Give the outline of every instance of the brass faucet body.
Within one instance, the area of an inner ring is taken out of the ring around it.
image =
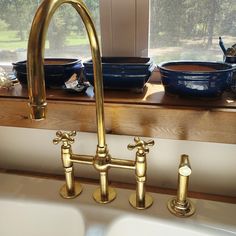
[[[194,214],[195,212],[195,207],[192,202],[188,199],[187,198],[188,185],[189,181],[189,175],[190,177],[192,171],[191,168],[188,156],[188,155],[183,155],[182,154],[181,159],[178,171],[178,183],[177,196],[169,201],[168,204],[168,208],[171,213],[179,217],[188,217]]]
[[[54,145],[59,143],[62,142],[61,149],[61,156],[62,162],[64,169],[66,184],[61,187],[60,193],[63,198],[68,198],[68,199],[77,197],[82,191],[82,186],[78,183],[74,181],[74,174],[73,161],[71,160],[72,156],[72,151],[71,144],[75,142],[73,136],[77,135],[76,134],[75,132],[65,133],[60,132],[62,131],[57,131],[56,136],[58,137],[53,140]]]
[[[147,194],[145,189],[146,177],[147,176],[146,172],[147,170],[146,155],[149,151],[149,148],[146,146],[153,146],[155,141],[151,140],[145,143],[144,141],[139,139],[140,138],[135,138],[134,141],[135,141],[135,145],[128,145],[128,149],[132,150],[137,147],[135,165],[136,185],[136,193],[131,195],[129,199],[130,204],[135,208],[140,209],[144,209],[148,208],[152,205],[153,201],[152,197],[148,194]]]
[[[113,159],[110,155],[107,146],[105,136],[104,107],[103,82],[100,49],[97,34],[89,12],[86,6],[82,0],[43,0],[36,13],[32,23],[28,44],[27,60],[28,86],[30,113],[31,119],[40,120],[46,118],[46,109],[47,105],[46,98],[46,93],[44,77],[44,52],[46,35],[50,21],[57,8],[63,4],[67,3],[73,6],[80,16],[85,26],[89,39],[93,63],[95,96],[97,132],[98,142],[95,156],[76,155],[72,153],[71,145],[76,132],[64,133],[57,131],[57,138],[53,140],[55,144],[62,142],[61,149],[61,155],[63,166],[65,171],[66,183],[61,190],[61,195],[66,198],[72,198],[77,196],[82,190],[81,186],[74,181],[74,169],[73,164],[76,163],[93,165],[100,175],[100,188],[96,190],[93,196],[96,201],[102,203],[106,203],[111,201],[116,197],[116,193],[112,188],[108,187],[108,171],[111,167],[115,168],[134,169],[136,173],[138,202],[143,202],[146,195],[144,186],[146,179],[146,154],[147,152],[146,143],[142,141],[142,145],[138,143],[138,153],[136,156],[136,162],[119,159]],[[136,207],[139,208],[146,208],[144,203],[137,205],[144,205],[144,207]],[[140,150],[144,147],[144,151]]]
[[[94,192],[93,197],[97,202],[102,203],[107,203],[112,201],[116,196],[116,191],[112,188],[108,187],[108,170],[111,168],[117,168],[133,170],[135,171],[136,181],[136,193],[131,195],[129,201],[132,206],[137,209],[145,209],[151,206],[153,202],[152,197],[148,194],[147,194],[145,189],[147,164],[146,161],[146,155],[149,151],[149,147],[148,149],[147,146],[153,146],[155,141],[151,140],[146,142],[138,138],[134,138],[135,143],[134,145],[130,144],[128,145],[128,149],[138,148],[135,161],[115,158],[109,158],[108,160],[102,161],[102,163],[97,162],[96,155],[95,157],[86,155],[78,155],[72,153],[71,145],[60,137],[66,137],[71,140],[71,133],[74,136],[75,131],[67,133],[67,132],[62,133],[61,131],[57,131],[56,136],[58,137],[53,140],[53,144],[57,144],[61,141],[62,142],[61,149],[61,157],[63,165],[65,172],[66,181],[65,185],[61,188],[60,193],[62,197],[67,198],[74,198],[82,191],[82,187],[78,183],[74,181],[73,168],[73,163],[93,165],[95,169],[99,171],[100,175],[100,187]]]

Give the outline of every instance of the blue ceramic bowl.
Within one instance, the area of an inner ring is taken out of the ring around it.
[[[138,91],[142,91],[144,87],[150,76],[153,64],[149,58],[133,57],[102,57],[103,84],[105,89],[134,90]],[[91,59],[88,61],[84,62],[84,74],[87,80],[93,85],[94,85],[93,63]]]
[[[159,67],[161,75],[162,82],[164,86],[166,92],[187,96],[208,97],[212,97],[221,95],[224,90],[229,87],[232,79],[233,70],[232,65],[226,63],[216,62],[209,62],[187,61],[175,61],[173,62],[168,62],[162,63]]]
[[[68,79],[69,79],[75,72],[79,78],[83,66],[81,60],[75,59],[53,58],[45,58],[44,61],[45,83],[46,87],[55,88],[61,88]],[[17,79],[23,84],[27,84],[27,73],[26,66],[27,62],[25,61],[18,61],[20,62],[13,63],[13,70]]]

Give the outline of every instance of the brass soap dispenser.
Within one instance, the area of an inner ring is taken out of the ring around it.
[[[189,160],[188,155],[183,155],[182,154],[181,159],[178,171],[178,184],[177,197],[176,197],[172,199],[168,202],[168,208],[170,212],[176,216],[181,217],[188,217],[194,214],[195,212],[195,207],[192,202],[188,199],[187,198],[188,184],[189,180],[189,176],[190,176],[192,171]]]

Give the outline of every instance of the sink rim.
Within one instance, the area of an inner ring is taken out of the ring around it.
[[[184,224],[186,228],[186,223],[191,226],[196,225],[207,228],[219,230],[215,232],[223,232],[227,235],[236,235],[236,222],[233,222],[231,218],[236,216],[236,204],[211,201],[200,199],[190,199],[195,203],[197,210],[196,214],[189,218],[184,219],[173,216],[168,210],[166,205],[168,201],[172,196],[165,194],[155,193],[151,193],[154,199],[154,205],[149,209],[140,211],[132,208],[128,203],[129,195],[134,191],[127,189],[116,188],[118,195],[116,200],[107,205],[100,205],[95,202],[92,197],[92,193],[97,187],[97,185],[88,184],[84,184],[84,190],[80,196],[72,200],[62,199],[59,195],[59,188],[63,185],[64,181],[53,179],[26,176],[0,173],[0,201],[6,199],[16,201],[30,201],[38,203],[57,205],[74,208],[80,211],[85,220],[85,231],[92,230],[99,230],[102,235],[107,231],[112,224],[123,217],[140,217],[146,219],[162,222],[173,223],[171,224],[181,226]],[[94,213],[94,207],[96,207],[99,212],[100,217],[96,217],[99,215]],[[226,217],[221,216],[227,212]],[[222,214],[215,214],[216,212]]]

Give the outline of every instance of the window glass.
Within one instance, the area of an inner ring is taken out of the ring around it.
[[[22,60],[26,60],[27,42],[32,20],[36,10],[41,1],[42,0],[0,0],[0,66],[11,65],[11,63]],[[80,17],[73,7],[68,4],[64,4],[56,11],[50,24],[47,36],[45,57],[56,57],[79,58],[84,59],[90,57],[90,51],[89,44],[86,32]],[[84,0],[91,13],[99,36],[100,35],[99,10],[99,0]]]
[[[219,38],[221,35],[226,48],[230,47],[236,43],[236,0],[154,0],[150,0],[150,27],[149,50],[149,55],[157,63],[172,60],[202,60],[223,61],[223,53],[219,45]]]

